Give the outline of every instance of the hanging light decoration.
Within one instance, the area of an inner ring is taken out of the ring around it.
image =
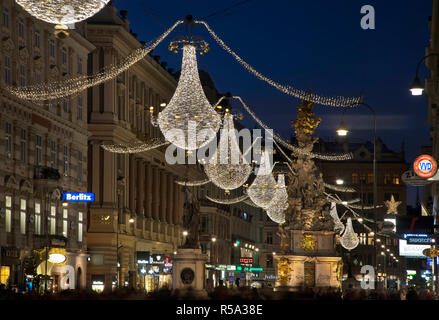
[[[346,228],[344,234],[341,236],[340,241],[342,247],[350,251],[351,250],[357,247],[359,243],[359,239],[354,231],[351,218],[348,218],[347,221]]]
[[[262,208],[266,209],[275,195],[276,187],[276,182],[272,175],[272,168],[268,151],[264,151],[261,158],[261,164],[259,168],[258,172],[253,182],[248,189],[247,193],[252,201],[257,205]]]
[[[175,183],[184,186],[200,186],[205,185],[211,182],[210,179],[203,179],[205,180],[193,181],[175,181]]]
[[[17,0],[15,1],[30,14],[38,19],[56,25],[55,30],[68,30],[67,25],[76,23],[84,20],[98,13],[110,0],[47,0],[43,1],[39,0]]]
[[[219,146],[209,160],[204,166],[205,173],[215,185],[225,190],[232,190],[240,187],[246,182],[252,171],[252,166],[246,162],[240,150],[233,122],[233,117],[230,113],[226,113],[224,117],[224,123],[223,128],[221,131]]]
[[[197,67],[196,52],[196,47],[188,43],[183,46],[183,54],[181,75],[175,92],[169,103],[158,116],[158,124],[166,139],[178,147],[187,150],[195,150],[205,145],[215,138],[220,127],[221,121],[220,116],[215,111],[208,101],[202,88]],[[199,134],[203,130],[205,134],[202,138]]]
[[[126,154],[146,152],[169,144],[169,142],[161,140],[157,138],[152,138],[151,140],[144,142],[135,141],[131,143],[127,144],[102,144],[101,147],[105,150],[114,153]]]
[[[335,202],[331,202],[330,215],[333,219],[334,223],[334,231],[340,234],[342,234],[345,228],[338,215]]]
[[[278,174],[278,181],[273,199],[268,206],[266,210],[268,217],[273,221],[279,224],[285,223],[285,210],[287,210],[289,205],[288,202],[288,195],[285,184],[285,178],[284,174]]]
[[[215,203],[228,205],[235,204],[241,202],[242,202],[248,199],[248,195],[243,195],[236,198],[228,199],[220,199],[212,198],[206,195],[206,199]]]

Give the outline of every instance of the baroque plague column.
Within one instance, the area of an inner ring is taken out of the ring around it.
[[[289,207],[285,215],[285,223],[279,226],[279,234],[281,238],[282,253],[274,256],[277,276],[275,291],[293,291],[308,288],[327,287],[340,288],[341,280],[341,257],[337,257],[335,250],[335,236],[332,219],[329,214],[326,197],[324,195],[324,187],[322,175],[309,155],[299,154],[296,159],[292,161],[291,165],[293,173],[288,174],[288,197]],[[292,122],[296,135],[298,146],[310,153],[317,139],[311,137],[321,120],[315,117],[312,102],[302,101],[299,106],[297,120]]]

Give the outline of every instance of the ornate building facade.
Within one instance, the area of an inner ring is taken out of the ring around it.
[[[45,262],[43,252],[45,247],[57,250],[67,257],[66,263],[74,268],[76,279],[76,287],[85,287],[85,277],[87,265],[86,252],[87,209],[84,204],[71,204],[67,207],[62,205],[62,192],[85,192],[87,188],[87,143],[88,135],[86,119],[87,96],[83,94],[73,97],[38,104],[31,101],[23,101],[12,96],[4,89],[9,85],[22,86],[61,79],[86,72],[88,54],[95,48],[84,36],[84,30],[80,27],[65,40],[54,38],[52,26],[31,17],[12,0],[3,0],[0,5],[1,23],[0,66],[1,70],[0,103],[0,242],[1,249],[0,266],[0,281],[3,285],[24,287],[25,283],[48,274],[47,289],[56,290],[60,284],[61,273],[60,266]]]

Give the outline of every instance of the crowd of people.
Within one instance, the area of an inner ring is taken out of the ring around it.
[[[429,290],[417,290],[413,288],[406,288],[399,290],[375,290],[347,289],[342,292],[332,288],[321,288],[317,290],[309,289],[296,292],[275,292],[270,288],[261,288],[259,289],[246,287],[232,288],[228,288],[224,286],[220,286],[211,290],[205,295],[200,295],[196,290],[171,290],[165,287],[157,291],[146,293],[142,290],[122,288],[106,293],[100,293],[90,290],[67,290],[56,293],[47,293],[42,295],[35,291],[23,291],[7,289],[0,287],[0,300],[40,300],[143,300],[239,300],[352,300],[439,300],[438,294]]]

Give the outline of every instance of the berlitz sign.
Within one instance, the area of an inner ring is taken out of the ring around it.
[[[422,155],[417,158],[416,159],[413,164],[413,168],[415,172],[419,177],[424,178],[429,178],[435,175],[437,171],[437,163],[435,159],[432,156],[428,155]]]
[[[64,192],[62,201],[73,202],[94,202],[95,198],[95,194],[93,193],[65,193]]]

